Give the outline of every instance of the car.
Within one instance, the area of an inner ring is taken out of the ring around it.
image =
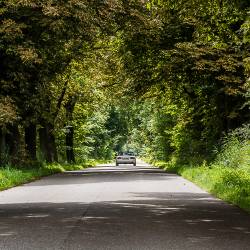
[[[116,160],[116,166],[118,166],[120,164],[134,164],[132,165],[136,166],[136,158],[134,154],[130,152],[128,153],[124,153],[117,155]]]

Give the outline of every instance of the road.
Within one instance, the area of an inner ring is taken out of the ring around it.
[[[250,215],[237,208],[211,196],[190,182],[176,175],[166,173],[161,170],[153,168],[141,162],[137,167],[129,166],[101,166],[80,171],[67,172],[44,178],[38,181],[0,192],[0,249],[20,250],[53,249],[80,249],[93,250],[97,249],[114,250],[152,250],[157,249],[178,250],[183,249],[200,250],[204,249],[219,250],[241,250],[250,249]]]

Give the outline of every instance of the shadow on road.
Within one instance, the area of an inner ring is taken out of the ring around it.
[[[179,250],[183,249],[200,250],[204,249],[223,250],[248,250],[250,245],[250,215],[239,209],[209,195],[191,183],[176,175],[167,173],[158,169],[147,167],[132,167],[121,166],[117,167],[101,167],[78,171],[68,172],[48,177],[38,181],[2,193],[0,204],[0,249],[77,249],[92,250],[96,249],[127,250],[140,249],[144,250],[161,249]]]
[[[44,240],[44,250],[47,243],[53,244],[53,239],[63,232],[69,236],[64,240],[62,249],[81,249],[76,246],[84,245],[86,249],[116,249],[111,246],[127,246],[128,248],[117,247],[117,249],[225,249],[249,249],[250,243],[250,232],[249,215],[232,206],[227,205],[220,201],[206,194],[182,193],[175,194],[169,193],[153,192],[155,193],[132,193],[133,199],[111,201],[113,202],[73,203],[41,203],[19,204],[0,205],[0,244],[11,245],[15,241],[27,238],[32,232],[33,242]],[[162,246],[172,246],[172,248],[162,248]]]
[[[63,185],[80,184],[85,185],[91,183],[102,183],[109,182],[107,183],[116,182],[133,182],[141,180],[151,181],[166,181],[167,179],[171,180],[172,179],[176,179],[176,174],[167,173],[160,169],[156,168],[136,167],[131,168],[121,167],[108,167],[90,168],[86,170],[69,171],[42,179],[42,181],[38,181],[34,182],[28,184],[28,186],[36,186],[59,185]],[[53,181],[50,180],[53,179]]]

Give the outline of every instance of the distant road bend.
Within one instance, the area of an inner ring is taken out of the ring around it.
[[[71,249],[75,250],[79,249],[90,250],[100,249],[111,250],[156,250],[160,249],[175,250],[189,249],[194,250],[250,250],[250,215],[235,207],[213,197],[188,181],[176,175],[167,173],[140,162],[137,167],[126,165],[117,167],[113,165],[101,166],[80,171],[67,172],[44,178],[38,181],[0,192],[0,249],[20,250]]]

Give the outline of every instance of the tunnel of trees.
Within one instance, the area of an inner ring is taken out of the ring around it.
[[[0,5],[0,165],[11,164],[20,166],[44,161],[49,162],[66,161],[70,163],[80,162],[87,158],[111,158],[124,147],[131,148],[143,156],[166,161],[173,159],[181,162],[210,160],[214,155],[214,147],[219,144],[226,134],[243,126],[249,136],[250,72],[250,0],[167,0],[163,1],[145,0],[69,0],[65,1],[29,0],[2,0]]]

